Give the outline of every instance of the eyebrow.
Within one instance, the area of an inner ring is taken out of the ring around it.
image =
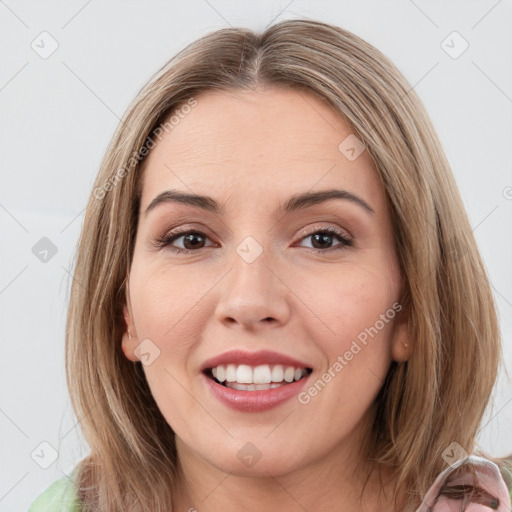
[[[336,199],[347,200],[359,206],[370,215],[375,213],[372,207],[365,201],[359,197],[345,190],[335,189],[303,193],[292,195],[280,209],[287,213],[303,209],[329,200]],[[223,208],[212,197],[183,192],[175,190],[166,190],[156,196],[145,210],[145,216],[160,204],[171,203],[178,203],[193,206],[214,213],[219,214],[223,214]]]

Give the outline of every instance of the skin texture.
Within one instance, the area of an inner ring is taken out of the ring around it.
[[[392,360],[406,361],[412,349],[404,311],[389,321],[307,405],[294,398],[268,411],[255,413],[234,411],[214,398],[199,377],[203,361],[231,349],[273,350],[309,363],[313,370],[308,382],[313,383],[350,349],[351,343],[399,300],[401,282],[389,209],[384,190],[367,150],[352,162],[337,147],[352,131],[340,115],[314,94],[273,87],[254,91],[208,92],[197,95],[197,106],[157,143],[144,162],[142,196],[125,318],[132,337],[124,335],[121,346],[127,359],[139,361],[133,352],[142,341],[150,338],[161,354],[144,369],[151,391],[164,417],[176,433],[181,478],[176,490],[176,510],[247,510],[355,510],[393,510],[385,497],[377,498],[377,480],[372,476],[366,490],[368,498],[355,504],[362,487],[360,447],[366,436],[373,403]],[[345,189],[366,201],[374,211],[373,215],[351,201],[334,199],[286,215],[278,208],[293,194],[331,189]],[[226,211],[219,215],[195,207],[168,202],[144,213],[152,199],[167,188],[213,197]],[[174,227],[206,234],[188,244],[183,236],[162,249],[154,243]],[[263,252],[249,264],[235,250],[248,235],[257,241]],[[316,243],[312,235],[333,225],[354,242],[346,248],[336,235]],[[236,455],[249,441],[256,447],[262,459],[249,468]],[[187,247],[191,253],[175,253]]]

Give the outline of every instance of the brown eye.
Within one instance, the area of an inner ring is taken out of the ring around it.
[[[189,233],[191,234],[184,235],[183,238],[183,244],[185,249],[191,249],[191,250],[199,248],[204,244],[204,237],[202,234],[196,233]]]
[[[312,243],[311,249],[319,253],[331,250],[343,249],[353,245],[353,241],[346,237],[345,233],[334,227],[328,227],[320,230],[314,231],[302,238],[302,240],[310,238]],[[333,247],[333,242],[332,240],[337,238],[339,242],[338,246]]]
[[[183,231],[179,232],[173,231],[165,234],[163,237],[156,241],[156,246],[160,248],[167,247],[176,250],[176,254],[183,252],[187,253],[204,248],[206,239],[208,239],[208,236],[202,232],[189,230],[190,231]],[[181,243],[183,247],[177,247],[172,245],[174,242]],[[180,242],[176,242],[182,239],[184,239]]]

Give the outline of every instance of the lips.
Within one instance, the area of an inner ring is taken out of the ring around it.
[[[202,366],[202,372],[208,388],[223,403],[238,410],[254,412],[265,410],[276,406],[298,393],[305,383],[312,371],[305,363],[289,356],[270,351],[247,352],[238,350],[227,352],[206,361]]]

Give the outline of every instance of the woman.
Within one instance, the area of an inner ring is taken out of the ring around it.
[[[89,202],[79,244],[68,320],[66,363],[71,399],[92,453],[74,469],[71,481],[60,480],[30,510],[51,510],[48,499],[68,501],[63,510],[223,510],[419,510],[509,510],[510,501],[497,464],[473,453],[478,429],[496,378],[500,352],[500,336],[489,283],[448,163],[422,104],[398,70],[376,49],[347,31],[315,21],[293,20],[276,24],[260,35],[245,29],[224,29],[205,36],[178,54],[151,79],[129,108],[105,156]]]

